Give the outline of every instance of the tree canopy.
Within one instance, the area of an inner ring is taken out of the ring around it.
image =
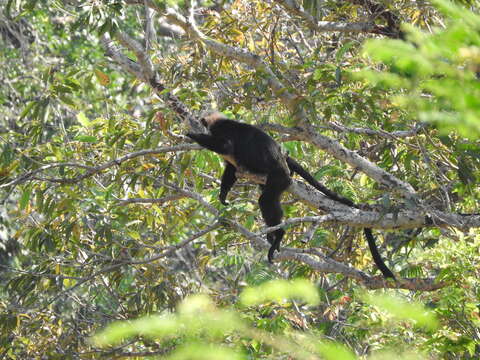
[[[0,202],[0,358],[141,358],[152,356],[183,359],[246,358],[371,359],[474,359],[480,357],[480,232],[480,211],[480,19],[477,2],[436,0],[422,2],[367,0],[182,1],[142,0],[65,1],[3,0],[0,12]],[[361,205],[356,209],[331,200],[296,176],[282,199],[286,235],[272,265],[267,262],[267,232],[257,204],[262,177],[244,172],[230,193],[228,207],[218,201],[223,159],[191,142],[185,133],[202,130],[198,118],[212,109],[265,130],[324,186]],[[372,228],[384,258],[397,279],[385,280],[374,265],[360,229]]]

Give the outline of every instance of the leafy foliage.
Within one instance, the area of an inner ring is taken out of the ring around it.
[[[177,338],[181,343],[190,344],[175,351],[169,358],[179,358],[202,359],[212,355],[214,359],[219,355],[242,359],[246,358],[248,353],[261,355],[270,352],[269,348],[286,353],[300,359],[326,359],[353,360],[358,358],[343,346],[327,341],[321,341],[313,334],[307,334],[291,329],[283,334],[272,335],[249,324],[241,318],[240,314],[230,310],[220,310],[204,295],[186,298],[179,306],[177,313],[173,316],[165,315],[143,318],[134,321],[114,323],[93,338],[93,342],[101,346],[116,344],[120,341],[125,341],[134,336],[141,336],[163,341],[168,341],[173,338]],[[397,317],[400,313],[402,319],[414,319],[421,325],[435,326],[435,317],[431,314],[425,314],[425,310],[420,306],[416,306],[404,303],[393,297],[383,296],[381,300],[371,297],[369,302],[380,304],[389,312]],[[272,281],[259,292],[263,292],[267,287],[272,290],[273,297],[286,300],[292,296],[292,289],[295,289],[296,296],[302,298],[310,298],[316,291],[315,287],[302,280],[296,280],[289,283],[282,281]],[[241,295],[243,305],[251,305],[251,297],[259,288],[247,288]],[[237,343],[239,350],[235,351],[230,347],[227,351],[223,346],[211,344],[219,342]],[[195,343],[200,338],[206,340],[205,344]],[[257,347],[255,343],[264,343],[264,347]],[[288,301],[282,301],[283,306],[289,306]]]
[[[448,27],[432,34],[410,26],[406,26],[409,42],[394,40],[376,40],[367,42],[364,51],[374,59],[386,63],[390,71],[379,73],[370,71],[361,73],[373,83],[397,89],[405,89],[405,94],[395,94],[393,101],[412,112],[421,120],[437,123],[443,135],[454,131],[469,139],[478,139],[480,135],[480,124],[477,120],[480,116],[480,87],[478,79],[480,72],[480,16],[472,12],[465,11],[450,2],[436,0],[435,2],[450,18]]]
[[[248,236],[263,227],[257,208],[258,189],[246,181],[235,187],[229,208],[218,203],[218,178],[223,165],[219,156],[184,143],[185,124],[141,82],[111,62],[99,40],[103,34],[127,33],[145,44],[145,1],[73,1],[57,2],[10,0],[0,13],[0,253],[0,355],[12,359],[47,358],[51,359],[168,356],[172,358],[285,358],[320,357],[330,359],[378,358],[418,358],[473,359],[479,357],[479,230],[462,231],[446,228],[407,229],[384,233],[382,250],[398,275],[410,277],[434,276],[450,285],[431,293],[379,290],[367,291],[338,272],[319,273],[308,263],[289,260],[270,266]],[[407,41],[382,39],[368,42],[361,57],[363,39],[377,36],[371,33],[312,32],[299,17],[270,1],[225,1],[201,4],[197,17],[201,31],[216,41],[256,53],[297,98],[314,127],[416,189],[429,208],[465,213],[478,212],[479,148],[479,34],[478,6],[463,0],[473,11],[445,2],[434,1],[441,13],[429,4],[403,0],[385,7],[416,27],[406,25]],[[267,74],[232,59],[216,55],[204,44],[183,38],[180,31],[166,26],[158,13],[155,17],[156,34],[147,51],[166,86],[196,114],[210,106],[270,130],[269,125],[296,125],[293,117],[270,88]],[[310,145],[273,128],[272,135],[299,161],[330,188],[360,203],[368,202],[389,213],[399,213],[401,199],[368,177]],[[289,227],[285,245],[371,273],[371,259],[358,231],[348,226],[304,223]],[[305,10],[323,21],[356,23],[371,19],[377,26],[386,26],[385,18],[374,16],[356,2],[303,2]],[[317,211],[286,194],[283,199],[286,218],[315,215]],[[188,13],[182,2],[147,1],[161,14],[170,5]]]

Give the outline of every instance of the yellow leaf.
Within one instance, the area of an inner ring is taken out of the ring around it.
[[[129,230],[128,235],[131,237],[135,240],[139,241],[141,238],[140,234],[138,232],[134,231],[130,231]]]
[[[63,281],[62,282],[64,287],[68,288],[74,285],[75,283],[76,282],[72,279],[63,279]]]
[[[255,43],[252,36],[249,36],[248,47],[249,50],[253,52],[254,50],[255,52]]]
[[[94,70],[97,79],[101,85],[106,86],[110,83],[110,79],[109,79],[108,75],[107,75],[103,72],[97,69]]]
[[[73,236],[76,240],[80,239],[81,232],[80,227],[78,224],[76,224],[73,226],[72,233]]]
[[[142,163],[142,167],[145,169],[149,169],[157,167],[156,166],[155,164],[149,163],[144,163],[143,165]]]
[[[245,38],[244,34],[240,31],[236,29],[233,29],[232,31],[235,35],[233,37],[234,40],[240,44],[243,44],[245,40]]]
[[[360,187],[361,185],[363,187],[367,185],[368,181],[368,176],[366,174],[362,174],[360,178]]]

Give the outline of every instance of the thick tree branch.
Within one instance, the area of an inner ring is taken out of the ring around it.
[[[303,254],[297,249],[284,249],[276,256],[275,260],[294,260],[308,265],[313,269],[323,273],[339,273],[347,277],[357,281],[368,289],[392,288],[393,289],[404,289],[420,291],[435,291],[448,285],[448,283],[438,281],[434,278],[397,278],[396,281],[387,280],[382,276],[370,276],[360,270],[352,268],[342,263],[336,261],[325,256],[321,256],[319,260],[315,260],[311,255]]]
[[[357,154],[357,153],[348,149],[338,142],[326,136],[317,133],[311,126],[297,134],[301,139],[309,142],[340,160],[363,172],[392,191],[397,191],[407,198],[412,200],[416,200],[416,193],[411,185],[397,178],[391,174]]]
[[[309,142],[331,155],[337,159],[342,161],[363,172],[392,191],[396,191],[409,199],[416,199],[416,193],[411,185],[402,181],[359,155],[355,152],[346,148],[336,140],[320,134],[312,127],[307,125],[303,128],[296,127],[288,128],[278,125],[271,124],[268,127],[273,130],[293,136],[295,139]]]
[[[145,49],[144,49],[140,43],[123,32],[117,31],[115,34],[115,38],[124,46],[126,47],[134,53],[140,66],[142,70],[143,80],[147,82],[154,77],[154,71],[153,64]]]
[[[111,39],[108,34],[104,34],[100,40],[106,51],[106,54],[114,59],[117,64],[125,71],[131,74],[140,80],[144,80],[145,77],[139,64],[132,60],[122,53],[119,49],[115,47]]]
[[[356,209],[339,203],[330,199],[317,190],[310,186],[301,182],[294,180],[288,191],[314,208],[319,209],[328,214],[324,216],[317,216],[298,218],[292,218],[279,225],[263,230],[262,233],[285,226],[301,222],[316,222],[346,225],[353,227],[364,228],[369,228],[389,230],[412,229],[422,227],[453,227],[464,231],[473,228],[480,227],[480,214],[465,215],[450,213],[431,209],[423,211],[416,209],[401,209],[389,212],[384,209],[373,210],[366,207],[366,209]]]
[[[315,255],[318,259],[317,261],[312,255],[307,254],[308,250],[287,248],[283,248],[280,253],[275,256],[275,261],[280,260],[294,260],[308,265],[313,269],[322,273],[334,273],[341,274],[357,281],[369,289],[389,288],[404,289],[422,291],[433,291],[444,287],[449,284],[445,282],[437,282],[434,278],[414,279],[397,279],[396,281],[386,280],[381,276],[369,276],[364,272],[329,258],[317,251]],[[237,224],[232,224],[236,229],[246,237],[252,239],[259,237],[245,228]]]
[[[401,130],[389,132],[382,130],[375,130],[367,128],[353,128],[347,127],[340,123],[336,122],[327,122],[327,127],[332,130],[345,133],[346,132],[358,134],[363,135],[373,136],[377,136],[392,140],[395,139],[413,137],[417,135],[421,131],[429,126],[427,123],[421,122],[417,124],[409,130]]]
[[[144,0],[145,22],[145,26],[144,24],[145,30],[144,29],[145,35],[145,50],[148,54],[151,48],[151,44],[157,42],[157,40],[154,23],[153,18],[154,20],[154,13],[152,9],[148,6],[148,1]]]
[[[148,56],[139,43],[119,31],[115,34],[121,43],[134,52],[140,64],[130,59],[119,50],[115,48],[111,40],[107,34],[102,35],[101,41],[106,50],[107,55],[111,56],[124,70],[130,73],[139,79],[149,84],[160,98],[174,111],[179,115],[181,119],[189,125],[195,132],[202,132],[201,126],[183,103],[165,87],[161,81],[158,73],[154,71],[152,63]]]

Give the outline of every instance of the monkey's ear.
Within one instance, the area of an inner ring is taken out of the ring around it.
[[[205,128],[208,128],[208,124],[205,118],[203,116],[200,120],[200,121]]]

